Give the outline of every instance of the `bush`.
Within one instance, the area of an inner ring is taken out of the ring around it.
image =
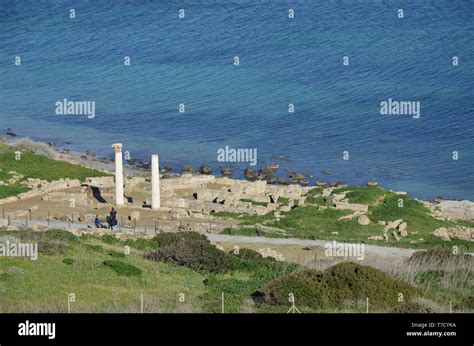
[[[141,269],[138,268],[134,266],[117,260],[108,260],[103,262],[104,265],[110,268],[115,271],[118,275],[125,276],[141,276],[142,272]]]
[[[70,232],[60,229],[52,229],[44,231],[34,231],[28,228],[29,229],[21,230],[8,231],[2,232],[3,235],[17,237],[26,242],[36,242],[43,241],[47,242],[49,241],[72,242],[77,242],[78,238]]]
[[[412,301],[397,305],[392,309],[389,311],[392,313],[431,313],[435,312],[429,307],[418,302]]]
[[[407,261],[410,263],[416,263],[422,265],[439,265],[448,263],[448,262],[460,264],[464,263],[467,264],[474,264],[474,259],[471,255],[465,254],[453,254],[450,250],[442,248],[431,248],[425,251],[417,251],[413,253]]]
[[[464,297],[454,308],[457,310],[474,310],[474,295],[469,295],[471,296]]]
[[[78,240],[76,236],[70,232],[65,230],[59,229],[50,229],[52,230],[48,230],[41,232],[37,233],[40,235],[40,239],[47,240],[54,240],[66,242],[75,242]]]
[[[70,265],[74,263],[75,261],[74,259],[70,258],[65,258],[64,260],[63,258],[63,263],[68,264],[66,265]]]
[[[153,239],[156,243],[158,247],[161,247],[170,245],[174,245],[178,243],[183,240],[191,242],[206,242],[210,243],[207,238],[207,237],[199,233],[195,232],[183,232],[179,233],[163,233],[156,236]]]
[[[245,248],[240,248],[238,254],[235,254],[240,258],[246,260],[255,261],[259,262],[263,260],[263,256],[259,253],[253,250]],[[234,250],[231,250],[230,253],[233,254],[234,254]]]
[[[200,272],[209,272],[214,273],[221,272],[225,272],[235,268],[236,262],[234,257],[217,249],[205,236],[194,232],[186,232],[182,233],[166,233],[158,235],[154,238],[158,245],[158,249],[154,251],[150,251],[145,254],[145,258],[156,261],[159,261],[181,265]]]
[[[363,266],[350,262],[341,262],[327,269],[323,272],[307,269],[278,278],[270,282],[259,292],[257,304],[283,305],[288,306],[288,298],[290,293],[294,294],[297,305],[308,307],[312,309],[343,309],[347,302],[365,301],[368,297],[372,308],[383,308],[396,306],[399,293],[403,293],[405,299],[409,300],[418,295],[420,291],[404,282],[390,278],[385,273],[368,266]]]

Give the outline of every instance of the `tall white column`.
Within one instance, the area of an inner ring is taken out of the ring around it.
[[[152,195],[152,199],[151,206],[153,210],[156,210],[160,208],[160,180],[159,173],[160,175],[159,168],[159,159],[158,155],[152,155],[151,160],[151,177]]]
[[[115,201],[116,205],[123,205],[124,203],[123,177],[123,173],[122,150],[122,143],[117,143],[112,145],[112,147],[115,151]]]

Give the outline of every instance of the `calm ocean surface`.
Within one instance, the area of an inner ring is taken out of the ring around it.
[[[2,1],[0,5],[0,132],[12,128],[18,135],[55,142],[75,150],[91,149],[102,155],[112,155],[111,143],[121,142],[134,158],[146,158],[152,153],[158,153],[162,164],[170,163],[177,169],[185,163],[196,165],[205,163],[214,167],[233,166],[240,172],[247,164],[224,164],[217,162],[217,149],[226,147],[258,149],[258,167],[273,162],[315,175],[315,179],[361,184],[370,179],[378,180],[384,187],[405,191],[417,198],[450,197],[474,199],[474,1],[451,0],[429,1],[185,1],[129,1],[109,0],[87,1]],[[55,115],[55,102],[62,99],[96,101],[96,117]],[[421,102],[421,117],[380,115],[380,102],[389,99]],[[286,155],[292,162],[275,160],[273,155]],[[404,8],[405,18],[397,19],[397,8]],[[178,19],[179,8],[185,8],[186,19]],[[288,8],[295,9],[295,20],[288,19]],[[131,56],[131,66],[123,66],[124,56]],[[69,19],[69,8],[76,9],[76,19]],[[22,66],[14,66],[15,56],[21,56]],[[240,66],[233,66],[233,56],[240,56]],[[452,66],[452,56],[459,56],[459,66]],[[178,113],[179,103],[185,103],[186,113]],[[295,114],[288,113],[288,103],[295,104]],[[343,66],[342,58],[349,55],[350,66]],[[459,151],[459,161],[452,160],[452,151]],[[349,152],[349,161],[342,160],[344,150]],[[324,176],[321,171],[332,171],[332,176]]]

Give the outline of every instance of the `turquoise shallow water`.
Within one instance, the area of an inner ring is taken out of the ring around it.
[[[205,162],[218,169],[216,150],[226,147],[258,149],[258,167],[271,162],[314,174],[316,179],[339,180],[358,184],[374,178],[387,188],[407,191],[414,197],[431,198],[440,196],[474,199],[474,52],[473,1],[467,1],[287,1],[1,1],[0,9],[0,131],[11,128],[20,135],[51,141],[79,150],[92,149],[103,155],[112,155],[110,144],[121,141],[133,157],[144,158],[159,152],[162,164],[171,163],[177,168],[186,163],[197,165]],[[421,101],[421,117],[417,120],[407,116],[381,116],[378,104],[388,99]],[[55,115],[55,102],[66,98],[72,100],[92,100],[96,102],[96,117]],[[292,163],[271,159],[278,154],[287,155]],[[133,65],[124,67],[122,58],[129,55]],[[288,8],[295,9],[295,19],[290,20],[287,15]],[[397,8],[404,8],[405,18],[397,19]],[[76,9],[77,19],[69,19],[69,8]],[[177,18],[180,7],[186,10],[186,19]],[[178,113],[178,103],[185,103],[186,113]],[[459,56],[459,66],[451,66],[453,55]],[[350,66],[342,66],[343,55],[349,56]],[[240,67],[233,66],[233,56],[240,56]],[[13,65],[17,54],[22,58],[22,66]],[[295,113],[288,113],[288,103],[295,104]],[[459,161],[452,160],[452,151],[459,151]],[[248,164],[223,164],[241,169]],[[346,149],[349,153],[349,161],[341,160]],[[323,176],[322,171],[334,172],[330,177]]]

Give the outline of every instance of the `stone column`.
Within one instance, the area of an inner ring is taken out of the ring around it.
[[[124,196],[123,183],[124,179],[123,174],[122,149],[122,143],[117,143],[112,145],[112,147],[115,151],[115,202],[117,206],[124,204]]]
[[[158,155],[152,155],[151,160],[151,177],[152,195],[152,199],[151,206],[153,210],[156,210],[160,208],[160,180],[159,173],[160,175],[159,168],[159,159]]]

